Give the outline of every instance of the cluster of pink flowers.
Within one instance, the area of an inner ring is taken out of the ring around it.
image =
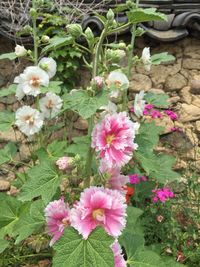
[[[165,187],[163,188],[159,188],[151,191],[155,194],[154,195],[152,201],[155,203],[159,201],[163,203],[167,200],[173,198],[174,198],[174,194],[169,188]]]
[[[171,118],[171,120],[177,120],[178,119],[178,115],[174,112],[171,110],[166,110],[163,112]]]
[[[173,119],[173,121],[178,119],[178,115],[174,112],[172,110],[168,110],[170,109],[163,111],[165,112],[160,112],[159,110],[155,109],[153,105],[151,104],[146,104],[143,112],[143,115],[148,115],[152,117],[153,118],[162,118],[164,114],[165,115],[169,116],[172,121]]]
[[[138,184],[138,183],[147,181],[147,178],[145,176],[141,176],[137,174],[129,174],[128,177],[129,175],[129,180],[131,184]]]
[[[102,121],[97,124],[94,128],[92,134],[92,146],[99,154],[100,160],[101,158],[100,166],[105,165],[111,168],[114,166],[120,168],[129,162],[132,156],[134,149],[137,149],[137,144],[134,143],[134,139],[140,125],[131,121],[125,112],[119,112],[121,113],[108,114],[104,117]]]

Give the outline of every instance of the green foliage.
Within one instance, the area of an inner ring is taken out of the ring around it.
[[[0,97],[5,97],[10,95],[15,94],[17,85],[16,84],[12,84],[6,88],[1,88],[0,93]]]
[[[57,170],[54,166],[52,162],[48,161],[43,161],[41,164],[34,167],[28,170],[28,174],[29,178],[23,186],[22,186],[19,198],[22,201],[27,201],[31,200],[36,197],[41,196],[46,205],[51,199],[52,199],[56,192],[60,183],[61,178],[57,172]]]
[[[89,140],[88,136],[81,136],[79,137],[74,137],[73,140],[73,144],[69,145],[67,149],[67,153],[74,155],[80,154],[79,155],[84,159],[86,159],[87,151],[88,153],[88,148],[90,144],[90,138]]]
[[[136,24],[138,23],[152,21],[161,20],[165,20],[168,18],[163,13],[157,12],[155,8],[148,8],[144,9],[138,8],[139,9],[134,9],[128,12],[127,13],[128,18],[129,22]]]
[[[52,143],[47,146],[47,152],[50,160],[55,161],[59,158],[65,155],[67,151],[67,143],[66,141],[62,141],[54,140]]]
[[[41,92],[44,93],[51,92],[56,94],[60,94],[61,90],[61,86],[62,82],[58,81],[50,81],[49,86],[47,87],[43,87],[41,88]]]
[[[4,164],[5,163],[12,162],[13,158],[17,152],[17,148],[15,144],[11,142],[9,142],[4,148],[0,150],[0,165]]]
[[[15,52],[12,52],[10,53],[1,54],[0,56],[0,60],[6,59],[13,60],[17,58],[17,56]]]
[[[6,111],[1,111],[0,114],[0,131],[5,132],[9,130],[14,123],[15,121],[15,113],[11,112],[12,111],[8,111],[4,110]]]
[[[65,46],[69,45],[73,43],[73,38],[70,36],[64,37],[60,37],[56,36],[52,38],[51,38],[48,45],[43,48],[42,53],[46,53],[52,50],[54,50],[62,47]]]
[[[0,253],[1,253],[9,246],[9,242],[8,241],[4,239],[0,239]]]
[[[77,112],[81,116],[85,119],[87,119],[89,118],[96,113],[97,110],[102,106],[106,105],[108,102],[108,96],[107,92],[103,91],[103,92],[93,97],[89,96],[87,92],[83,90],[78,90],[72,93],[64,95],[64,109],[70,109]]]
[[[164,53],[155,54],[151,56],[151,64],[156,65],[158,65],[165,62],[173,62],[175,61],[175,57],[172,55],[168,54],[168,52],[162,52]]]
[[[144,98],[148,104],[153,104],[155,107],[160,108],[165,108],[169,107],[169,101],[168,103],[169,96],[166,94],[156,94],[149,92],[145,94]]]
[[[71,267],[83,266],[92,267],[114,267],[114,258],[110,246],[114,241],[112,237],[107,235],[102,228],[98,228],[93,231],[90,235],[87,240],[84,240],[81,235],[79,235],[77,231],[70,227],[68,227],[65,231],[64,235],[61,238],[54,246],[56,253],[53,259],[53,267],[66,267],[64,266]]]

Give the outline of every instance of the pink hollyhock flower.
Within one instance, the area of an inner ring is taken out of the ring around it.
[[[112,252],[113,250],[114,258],[114,267],[126,267],[127,265],[125,260],[122,254],[122,251],[120,246],[118,242],[116,240],[111,246]]]
[[[118,190],[105,189],[102,187],[91,187],[84,190],[81,195],[79,203],[71,210],[71,225],[81,234],[82,234],[84,239],[87,239],[90,233],[98,226],[102,226],[108,234],[117,237],[121,234],[122,229],[125,227],[126,221],[126,209],[125,198]]]
[[[174,112],[170,110],[166,110],[163,112],[171,118],[171,120],[177,120],[178,119],[178,115]]]
[[[137,146],[134,142],[135,136],[139,127],[139,123],[133,123],[129,118],[125,112],[119,112],[121,113],[108,114],[104,117],[102,121],[97,124],[94,128],[92,134],[92,146],[99,153],[99,157],[103,160],[102,161],[109,165],[110,169],[112,166],[121,167],[125,165],[125,164],[129,162],[132,156],[133,150],[137,148]]]
[[[63,198],[61,198],[61,199],[50,202],[45,209],[45,214],[47,225],[47,230],[49,235],[53,236],[53,237],[50,242],[50,246],[52,246],[62,235],[64,231],[65,227],[68,227],[66,226],[70,225],[70,210],[67,204],[66,205]]]
[[[165,188],[156,189],[151,191],[154,193],[153,202],[155,203],[159,201],[164,203],[167,200],[171,198],[174,198],[174,194],[169,188],[163,187]]]
[[[60,170],[65,170],[69,168],[70,167],[71,167],[72,162],[72,158],[66,156],[59,158],[56,162],[56,164]]]

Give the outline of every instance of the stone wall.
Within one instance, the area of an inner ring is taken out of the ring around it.
[[[148,39],[140,39],[136,45],[136,53],[141,54],[142,49],[146,46],[151,46],[151,54],[162,52],[168,52],[174,55],[176,59],[174,63],[152,66],[151,72],[146,72],[142,66],[134,68],[132,72],[132,78],[130,84],[129,95],[130,101],[134,99],[134,95],[141,90],[152,91],[158,93],[168,92],[170,98],[171,108],[179,114],[179,120],[174,123],[167,120],[156,120],[157,123],[163,125],[165,128],[164,134],[161,139],[161,146],[156,149],[159,151],[164,151],[170,154],[175,154],[179,159],[175,167],[177,169],[183,169],[187,167],[188,160],[192,160],[194,166],[200,170],[200,165],[199,142],[198,138],[200,135],[200,40],[192,38],[187,38],[180,41],[168,44],[158,43]],[[4,60],[0,62],[0,87],[4,86],[13,81],[14,77],[24,69],[25,62],[18,63]],[[18,142],[20,142],[20,156],[22,160],[26,160],[29,153],[25,141],[21,141],[22,137],[20,133],[10,130],[9,133],[0,133],[0,145],[3,146],[6,142],[15,140],[15,134],[17,134]],[[13,96],[5,98],[0,98],[0,110],[7,109],[18,109],[18,104]],[[0,37],[0,54],[3,53],[13,51],[14,45],[10,42],[2,37]],[[86,131],[87,127],[87,122],[79,118],[74,124],[74,135],[79,134],[80,130]],[[14,178],[14,173],[0,169],[0,178],[5,178],[9,180]],[[180,132],[170,132],[171,127],[177,127],[183,130]],[[58,132],[54,134],[58,136],[63,134]]]

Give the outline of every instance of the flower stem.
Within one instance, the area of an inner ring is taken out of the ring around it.
[[[36,15],[32,16],[33,29],[33,33],[34,49],[34,62],[36,66],[38,63],[38,42],[37,31],[36,16],[34,16]],[[33,7],[35,10],[36,8],[35,0],[32,1]]]

